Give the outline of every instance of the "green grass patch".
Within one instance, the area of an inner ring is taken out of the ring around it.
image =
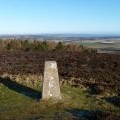
[[[89,95],[89,93],[79,88],[76,88],[68,86],[61,86],[61,90],[62,100],[59,102],[58,103],[51,100],[45,101],[34,99],[31,97],[21,93],[17,91],[15,91],[11,89],[6,86],[2,85],[0,85],[0,120],[42,120],[51,120],[60,118],[63,120],[67,119],[71,120],[75,117],[74,116],[71,112],[68,111],[77,109],[82,110],[87,110],[102,109],[118,111],[119,113],[120,109],[111,104],[107,102],[103,99],[98,99],[99,96],[95,96]],[[41,89],[37,87],[38,88],[31,87],[31,89],[34,89],[39,91],[40,93],[41,91]]]

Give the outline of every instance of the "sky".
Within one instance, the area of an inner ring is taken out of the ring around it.
[[[120,34],[120,0],[0,0],[0,34],[40,34],[51,33],[60,33],[91,34]]]

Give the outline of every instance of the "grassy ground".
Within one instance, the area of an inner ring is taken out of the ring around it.
[[[119,114],[120,113],[120,109],[112,104],[107,102],[105,98],[107,98],[107,94],[97,95],[92,95],[85,89],[80,88],[76,88],[65,85],[66,86],[61,86],[61,91],[62,99],[60,102],[56,103],[56,102],[52,100],[46,101],[38,100],[39,96],[40,98],[41,88],[37,86],[24,85],[20,83],[14,82],[10,80],[6,79],[3,79],[7,81],[7,80],[10,82],[1,82],[0,85],[0,120],[59,120],[57,119],[64,120],[70,120],[75,119],[77,120],[84,117],[84,113],[94,110],[111,110]],[[110,95],[109,93],[108,97]]]

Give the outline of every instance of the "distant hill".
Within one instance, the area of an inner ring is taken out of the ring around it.
[[[118,34],[23,34],[25,35],[19,34],[3,34],[5,35],[0,35],[0,39],[28,39],[32,40],[30,39],[41,40],[65,40],[63,41],[72,40],[70,41],[75,40],[73,41],[80,40],[87,40],[85,39],[89,40],[93,40],[108,39],[114,39],[112,38],[116,39],[120,38],[120,35]]]

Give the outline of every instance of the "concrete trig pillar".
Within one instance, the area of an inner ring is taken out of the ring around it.
[[[42,95],[42,99],[51,99],[49,98],[60,100],[61,98],[60,91],[59,78],[58,74],[57,63],[54,61],[47,61],[45,62],[44,75],[43,88]]]

